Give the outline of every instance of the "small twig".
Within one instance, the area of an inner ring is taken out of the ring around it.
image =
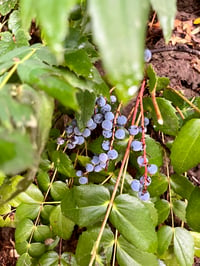
[[[177,111],[180,115],[183,120],[185,119],[185,118],[182,112],[177,105],[176,108]]]
[[[162,47],[154,49],[151,49],[151,52],[154,53],[167,52],[172,51],[183,52],[187,53],[194,54],[200,57],[200,51],[198,50],[192,49],[186,46],[180,45],[176,46],[170,46]]]

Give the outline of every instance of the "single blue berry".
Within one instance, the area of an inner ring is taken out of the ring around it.
[[[134,179],[131,183],[131,189],[134,191],[139,192],[141,187],[141,185],[139,181],[140,180]]]
[[[104,137],[104,138],[108,138],[108,139],[112,137],[112,131],[110,130],[104,130],[103,129],[102,134]]]
[[[58,139],[57,137],[57,144],[59,145],[63,145],[65,141],[63,138],[59,137]]]
[[[99,154],[99,161],[105,163],[106,163],[108,159],[108,155],[106,153],[103,153]]]
[[[108,140],[104,140],[102,143],[102,149],[106,151],[108,151],[110,147],[110,141]]]
[[[146,181],[144,176],[143,175],[141,178],[140,176],[140,184],[143,185],[149,186],[151,183],[151,177],[147,176]]]
[[[88,178],[83,176],[79,178],[79,183],[83,185],[88,183]]]
[[[113,121],[114,119],[114,114],[111,112],[106,112],[105,115],[105,119],[108,120]]]
[[[77,126],[76,128],[75,126],[74,131],[75,135],[78,135],[76,136],[80,135],[79,136],[83,134],[82,133]]]
[[[144,166],[145,165],[144,162],[144,157],[143,156],[139,156],[137,159],[137,162],[139,166]],[[146,163],[148,163],[148,158],[146,158]]]
[[[138,197],[143,201],[148,201],[150,199],[150,195],[148,191],[139,191],[138,193]]]
[[[87,165],[86,163],[86,170],[87,172],[91,172],[95,169],[94,168],[93,164],[88,163]]]
[[[149,49],[145,49],[144,54],[144,60],[145,62],[149,62],[151,60],[152,56],[152,54],[150,50]]]
[[[107,120],[104,120],[102,123],[102,128],[105,130],[111,130],[113,125],[111,121]]]
[[[116,130],[115,134],[115,138],[119,139],[120,140],[124,139],[125,137],[125,130],[121,128],[120,128]]]
[[[117,120],[117,124],[120,126],[124,126],[126,124],[127,120],[126,116],[122,115],[118,116]]]
[[[90,136],[91,134],[91,130],[89,128],[85,128],[83,132],[82,131],[82,136],[86,138]]]
[[[103,170],[103,169],[100,165],[96,165],[94,168],[94,172],[99,172]]]
[[[67,145],[68,149],[74,149],[76,146],[77,145],[71,142],[67,142],[69,143]]]
[[[97,124],[93,121],[92,125],[91,125],[87,127],[91,130],[94,130],[97,126]]]
[[[111,95],[110,97],[110,101],[111,103],[115,103],[117,100],[116,96],[115,95]]]
[[[92,164],[96,165],[99,164],[99,157],[95,155],[94,155],[91,161],[92,163]]]
[[[103,107],[106,103],[106,101],[104,97],[102,96],[101,96],[97,98],[96,103],[99,107]]]
[[[103,119],[104,119],[103,114],[99,113],[98,113],[96,114],[95,114],[93,118],[94,118],[94,122],[98,124],[102,123]]]
[[[78,140],[78,143],[76,144],[81,145],[83,144],[85,140],[83,136],[77,136]]]
[[[157,165],[153,164],[149,164],[151,165],[148,165],[147,169],[149,174],[152,175],[156,174],[158,170],[158,169]]]
[[[142,142],[137,140],[133,140],[131,144],[131,147],[133,151],[142,151],[143,147]]]
[[[111,149],[113,150],[109,150],[107,153],[108,157],[108,159],[114,160],[117,159],[118,155],[118,153],[115,149]]]
[[[79,177],[81,177],[83,174],[82,170],[77,170],[76,172],[76,176]]]
[[[139,132],[139,130],[138,126],[134,125],[131,125],[128,130],[130,135],[133,135],[134,136],[138,134]]]
[[[93,124],[94,122],[92,118],[90,118],[87,123],[86,125],[89,129]]]
[[[111,106],[108,104],[107,104],[102,107],[101,108],[101,113],[104,114],[107,112],[110,112],[111,110]]]
[[[73,132],[73,127],[74,126],[70,125],[68,126],[67,126],[65,131],[66,131],[67,136],[70,136]]]
[[[144,126],[150,125],[149,124],[149,118],[145,117],[144,120]]]

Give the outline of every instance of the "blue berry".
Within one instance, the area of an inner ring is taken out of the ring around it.
[[[77,177],[81,177],[83,174],[84,173],[80,170],[78,170],[77,172],[76,170],[76,175]]]
[[[111,149],[113,150],[109,150],[107,153],[108,157],[108,159],[114,160],[117,159],[118,155],[118,153],[115,149]]]
[[[77,136],[78,140],[78,143],[76,144],[81,145],[83,144],[85,140],[83,136]]]
[[[152,54],[150,50],[149,49],[145,49],[144,54],[144,60],[145,62],[149,62],[151,60],[152,56]]]
[[[87,184],[88,182],[88,178],[83,176],[79,178],[79,183],[83,185],[83,184]]]
[[[117,120],[117,124],[120,126],[124,126],[126,124],[127,120],[126,116],[122,115],[120,116],[118,116]]]
[[[75,126],[74,131],[75,135],[80,135],[78,136],[82,135],[82,133],[77,126],[76,128]]]
[[[105,169],[107,164],[102,162],[100,162],[99,166],[103,169]]]
[[[92,164],[96,165],[99,164],[99,157],[94,155],[91,161],[92,163]]]
[[[129,130],[129,134],[134,136],[138,134],[139,133],[139,129],[138,126],[134,125],[131,125],[128,130]]]
[[[72,139],[71,140],[72,143],[76,145],[77,145],[79,141],[78,136],[74,135]]]
[[[101,108],[101,113],[105,114],[107,112],[111,111],[111,106],[108,104],[107,104]]]
[[[137,162],[139,166],[144,166],[145,165],[144,162],[144,157],[142,156],[140,156],[137,158]],[[146,161],[148,164],[148,160],[146,157]]]
[[[139,191],[138,193],[138,197],[143,201],[148,201],[150,199],[150,195],[148,191]]]
[[[89,129],[93,124],[94,122],[92,118],[90,119],[89,119],[86,125]]]
[[[121,140],[125,138],[125,133],[124,129],[120,129],[122,128],[118,129],[117,129],[115,133],[115,136],[116,138]]]
[[[67,136],[70,136],[73,132],[73,127],[74,126],[70,125],[68,126],[67,126],[65,131],[66,131]]]
[[[86,163],[86,171],[88,172],[92,172],[94,170],[94,166],[92,164],[88,163],[87,165]]]
[[[135,141],[132,141],[131,146],[132,150],[135,151],[141,151],[143,148],[142,142],[137,140],[133,140]]]
[[[143,175],[140,179],[140,184],[143,185],[149,186],[151,183],[151,179],[148,175],[145,182],[145,178]]]
[[[65,141],[63,138],[59,137],[58,139],[57,137],[57,144],[59,145],[63,145]]]
[[[141,185],[139,181],[140,180],[134,179],[131,184],[131,189],[134,191],[139,192],[141,187]]]
[[[158,169],[157,165],[154,164],[150,164],[147,168],[148,171],[150,175],[155,175],[153,174],[157,173]]]
[[[105,138],[111,138],[112,136],[112,131],[108,130],[104,130],[103,129],[102,134]]]
[[[91,130],[94,130],[97,126],[97,124],[93,121],[92,125],[91,125],[87,127]]]
[[[146,116],[144,119],[144,126],[150,125],[149,124],[149,120]]]
[[[101,96],[97,98],[96,102],[99,107],[103,107],[106,103],[106,101],[104,97],[102,96]]]
[[[106,151],[108,151],[110,147],[110,141],[108,140],[104,140],[102,143],[102,149]]]
[[[94,118],[94,122],[98,124],[102,123],[103,119],[104,119],[103,114],[99,113],[98,113],[96,114],[95,114],[93,118]]]
[[[105,153],[101,153],[99,156],[99,161],[105,163],[106,163],[108,159],[108,155]]]
[[[76,146],[77,145],[71,142],[70,141],[67,145],[68,149],[74,149]]]
[[[106,112],[105,115],[105,119],[108,120],[113,121],[114,119],[114,114],[111,112]]]
[[[111,130],[113,125],[111,121],[107,120],[104,120],[102,123],[102,128],[105,130]]]
[[[115,103],[117,100],[116,96],[115,95],[111,95],[110,97],[110,101],[111,103]]]
[[[85,137],[86,138],[90,136],[91,134],[91,130],[89,128],[85,128],[85,129],[82,134],[84,138]]]
[[[101,166],[100,165],[96,165],[94,168],[94,172],[99,172],[103,170]]]

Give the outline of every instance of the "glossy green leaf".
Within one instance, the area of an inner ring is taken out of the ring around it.
[[[200,257],[200,233],[190,231],[190,233],[192,236],[194,240],[194,248],[195,256]]]
[[[159,255],[162,255],[168,248],[172,240],[173,233],[173,229],[169,226],[163,225],[165,226],[163,226],[159,229],[157,233],[158,237],[158,247],[157,251]]]
[[[182,127],[179,133],[172,146],[171,153],[171,157],[170,155],[172,166],[173,164],[174,170],[178,173],[182,173],[197,165],[200,161],[200,149],[197,149],[198,146],[200,142],[200,119],[191,119]]]
[[[179,96],[174,92],[173,91],[169,89],[165,89],[163,92],[163,97],[173,103],[173,105],[179,107],[181,110],[184,107],[185,103],[185,101]],[[181,93],[181,91],[178,92]]]
[[[176,110],[168,100],[158,97],[156,98],[163,120],[163,125],[160,125],[157,120],[157,118],[153,104],[151,99],[149,98],[144,98],[143,103],[144,101],[144,109],[150,112],[150,114],[152,117],[155,128],[153,128],[157,131],[159,130],[168,135],[176,136],[178,132],[179,127],[179,123],[178,118],[176,114]]]
[[[25,241],[29,238],[34,227],[34,226],[33,222],[29,219],[26,218],[22,220],[18,225],[15,232],[15,239],[16,243],[19,243]]]
[[[186,210],[186,219],[189,226],[194,230],[198,232],[200,232],[200,214],[199,210],[200,206],[200,189],[199,187],[195,187],[188,200],[188,204]]]
[[[49,186],[50,182],[49,174],[46,172],[41,170],[38,172],[37,179],[38,185],[41,190],[46,192]]]
[[[150,92],[155,91],[159,91],[166,88],[169,84],[170,82],[169,78],[165,77],[160,77],[156,75],[156,73],[153,68],[151,64],[150,64],[147,69],[147,74],[149,78],[149,88]]]
[[[190,233],[186,229],[178,227],[176,227],[174,231],[174,252],[178,261],[179,262],[181,266],[190,266],[193,264],[194,260],[194,243],[193,238]]]
[[[75,255],[78,265],[89,265],[89,263],[91,256],[91,252],[94,244],[97,239],[100,228],[98,227],[93,227],[93,228],[86,230],[88,231],[83,232],[79,238],[77,246]],[[112,232],[110,229],[106,228],[103,233],[99,248],[97,253],[98,255],[98,263],[100,259],[101,260],[102,265],[109,265],[112,254],[112,250],[114,242],[114,237]],[[103,262],[102,259],[102,254],[105,260]]]
[[[158,217],[157,210],[154,205],[155,204],[150,201],[146,201],[146,202],[144,201],[143,203],[148,210],[150,215],[150,217],[152,221],[153,226],[156,226],[158,223]]]
[[[43,194],[42,193],[36,185],[32,184],[31,184],[25,192],[20,193],[17,197],[17,199],[21,201],[21,202],[28,203],[39,203],[43,202],[44,198]]]
[[[37,242],[43,242],[47,239],[52,237],[52,230],[50,230],[50,227],[46,225],[37,225],[37,226],[34,231],[33,239]]]
[[[11,213],[11,205],[9,204],[4,204],[4,205],[0,207],[0,215],[4,215],[9,213],[10,211]]]
[[[64,252],[61,257],[61,266],[75,266],[77,265],[76,261],[75,256],[73,253],[69,252]]]
[[[16,10],[12,12],[9,17],[8,23],[8,27],[12,32],[15,36],[17,32],[20,29],[21,25],[21,23],[19,15],[19,11],[17,10]]]
[[[91,118],[94,112],[95,102],[96,98],[95,94],[90,92],[86,90],[85,91],[81,91],[78,93],[77,94],[77,100],[80,107],[80,112],[79,112],[76,114],[76,118],[78,123],[78,125],[80,129],[84,129],[88,120]]]
[[[26,265],[27,266],[31,266],[32,264],[31,258],[29,254],[28,253],[24,253],[22,256],[21,255],[17,261],[17,265],[16,263],[17,266],[22,266]]]
[[[151,197],[159,196],[161,195],[167,190],[168,186],[168,181],[166,176],[162,174],[158,173],[151,177],[152,182],[148,188],[149,193],[150,192]]]
[[[45,244],[38,242],[34,242],[36,243],[31,243],[28,247],[28,252],[31,257],[33,257],[33,258],[42,256],[45,252],[46,248],[45,249]]]
[[[39,212],[40,208],[40,204],[36,203],[29,204],[27,203],[24,203],[20,204],[17,208],[17,209],[15,213],[15,221],[18,223],[25,218],[30,218],[28,219],[34,220],[37,216]]]
[[[88,146],[88,150],[92,151],[95,155],[96,152],[96,154],[100,154],[100,153],[104,152],[102,148],[102,143],[104,139],[104,138],[103,136],[99,136],[99,137],[91,141]]]
[[[0,11],[1,15],[5,16],[7,14],[14,8],[17,3],[17,0],[2,0],[0,7]]]
[[[39,261],[40,265],[43,266],[51,265],[52,266],[58,266],[59,262],[59,256],[57,252],[53,251],[48,251],[50,252],[45,252],[47,253],[43,254]]]
[[[117,196],[114,202],[113,208],[111,212],[110,219],[111,222],[126,239],[132,244],[143,251],[154,252],[157,247],[157,240],[155,230],[152,221],[151,217],[150,217],[148,208],[137,198],[126,194],[121,195]]]
[[[150,165],[151,164],[155,164],[159,167],[162,166],[163,162],[163,151],[161,145],[156,141],[148,135],[145,136],[146,146],[146,150]]]
[[[67,192],[61,203],[61,208],[64,215],[68,217],[73,221],[80,226],[87,226],[95,223],[103,219],[110,199],[110,194],[108,190],[104,186],[98,185],[83,185],[74,187]]]
[[[19,5],[20,3],[20,12],[22,24],[22,28],[23,27],[25,31],[28,31],[31,25],[30,26],[33,17],[35,16],[35,11],[36,13],[35,6],[36,8],[34,0],[30,0],[28,1],[24,0],[20,0]]]
[[[62,200],[62,199],[65,195],[68,190],[68,188],[66,184],[67,183],[65,183],[61,181],[57,181],[53,182],[53,183],[51,187],[50,193],[52,198],[56,201]]]
[[[57,207],[53,209],[50,215],[50,223],[52,227],[53,232],[60,237],[66,240],[70,238],[74,228],[74,224],[72,221],[62,214],[60,205],[57,206]]]
[[[155,203],[155,208],[157,209],[158,217],[158,225],[162,223],[168,218],[170,211],[170,209],[169,202],[163,199],[159,200],[158,199]]]
[[[190,199],[189,198],[194,188],[194,185],[184,176],[176,174],[172,174],[170,180],[171,186],[174,191],[181,196],[186,199]]]
[[[52,159],[55,164],[55,165],[57,168],[59,173],[63,174],[68,177],[74,177],[75,175],[75,171],[72,163],[70,159],[67,154],[66,154],[61,151],[54,151],[52,155]]]
[[[129,0],[125,1],[121,0],[117,1],[109,0],[101,0],[97,1],[89,1],[89,11],[92,18],[92,24],[95,40],[99,47],[105,68],[112,83],[117,85],[117,93],[120,99],[126,101],[137,92],[137,88],[138,82],[142,79],[143,73],[143,51],[146,27],[146,22],[148,18],[149,6],[149,1],[142,2],[138,0],[134,1]],[[115,12],[110,12],[114,8]]]
[[[0,214],[0,227],[13,227],[14,228],[15,227],[15,223],[14,223],[13,219],[11,219],[8,215],[5,219],[5,216],[1,216]]]
[[[174,21],[176,14],[176,0],[164,1],[166,0],[150,0],[151,3],[153,8],[157,14],[158,16],[158,18],[162,28],[164,37],[166,42],[168,42],[171,36],[172,31],[174,27]],[[170,13],[169,11],[170,9]]]
[[[27,241],[22,241],[24,242],[16,242],[15,245],[16,250],[19,255],[23,255],[22,254],[27,252],[28,246],[29,245]]]
[[[117,243],[117,259],[118,263],[122,266],[137,265],[149,265],[154,266],[158,265],[157,259],[156,256],[150,253],[148,253],[136,248],[136,247],[128,242],[122,235],[118,238]]]
[[[41,212],[41,217],[44,224],[49,224],[49,219],[51,211],[56,207],[52,205],[44,205]]]
[[[186,222],[186,202],[179,200],[177,200],[173,202],[173,211],[177,217],[179,217],[182,221]]]

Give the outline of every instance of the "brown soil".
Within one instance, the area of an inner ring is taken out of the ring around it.
[[[159,76],[165,76],[169,77],[171,83],[170,85],[175,88],[184,92],[187,97],[197,96],[200,92],[200,56],[190,53],[186,52],[174,51],[166,51],[164,52],[158,52],[154,53],[151,61],[156,71]],[[16,265],[16,255],[14,251],[14,229],[10,228],[0,228],[0,266],[9,266]],[[198,17],[200,17],[200,0],[178,0],[178,6],[177,19],[184,22],[185,21],[193,20]],[[164,42],[161,30],[148,27],[147,42],[146,44],[149,49],[158,49],[162,47],[166,47],[166,44]],[[200,50],[200,33],[197,33],[191,41],[192,42],[181,44],[195,50]],[[200,185],[200,167],[196,167],[190,171],[190,175],[192,180],[196,185]],[[195,258],[195,264],[196,266],[200,265],[200,259]],[[174,35],[179,34],[184,38],[184,32],[182,35],[178,32],[174,31]]]

